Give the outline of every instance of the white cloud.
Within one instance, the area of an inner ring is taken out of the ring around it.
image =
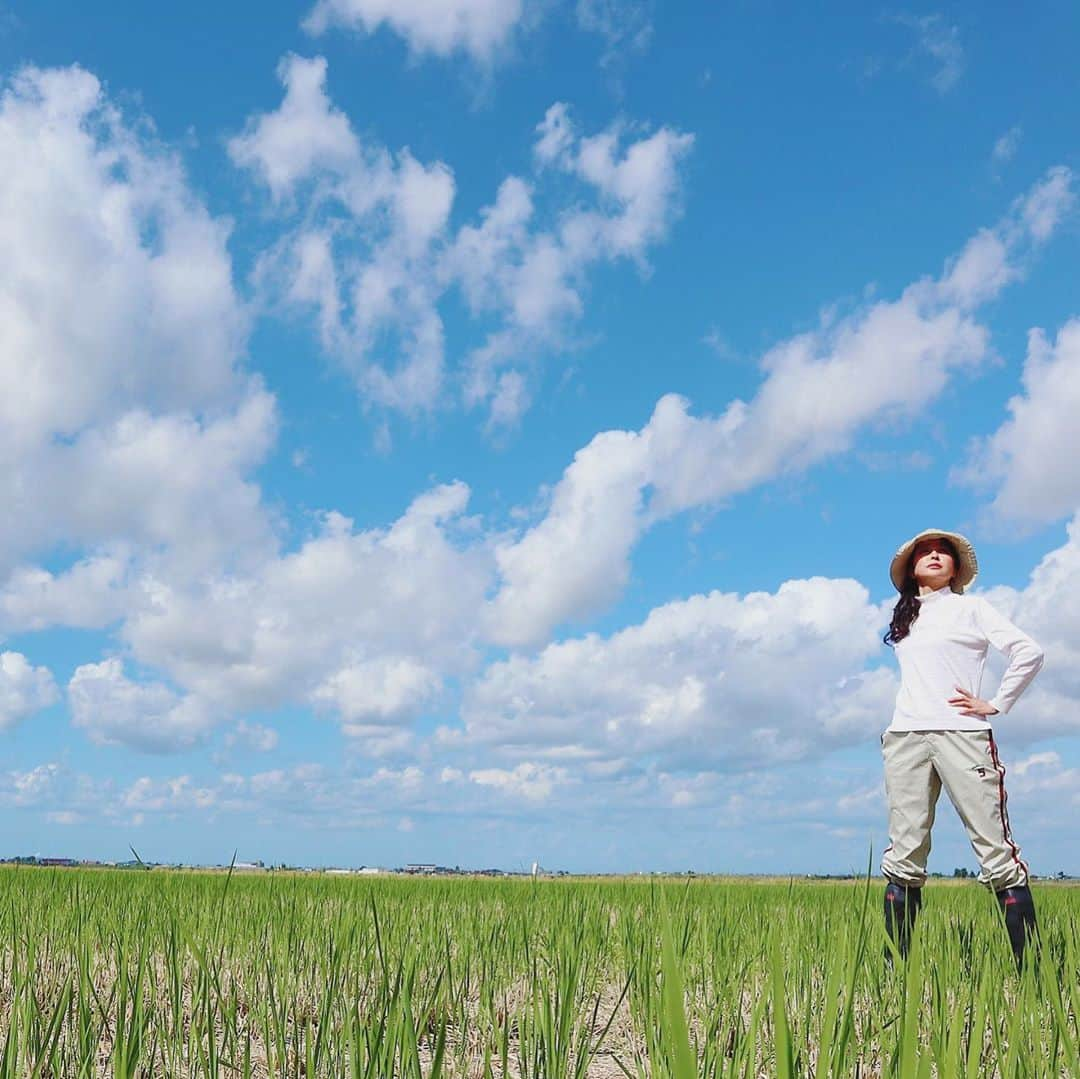
[[[104,744],[121,744],[150,752],[173,752],[189,748],[203,740],[213,725],[214,717],[203,702],[191,696],[182,696],[160,683],[133,682],[125,676],[121,659],[111,658],[96,664],[84,664],[77,668],[68,684],[68,698],[74,725],[85,730],[93,741]]]
[[[311,697],[317,703],[330,705],[348,722],[373,723],[400,718],[417,712],[440,688],[441,680],[436,673],[414,660],[406,657],[383,657],[369,662],[352,664],[336,671],[312,692]]]
[[[57,442],[20,457],[17,477],[34,496],[15,496],[15,504],[24,509],[15,538],[37,549],[59,542],[92,546],[131,542],[146,552],[154,550],[192,572],[263,554],[274,545],[258,486],[247,478],[271,447],[276,430],[276,404],[270,395],[258,389],[227,414],[200,419],[189,414],[156,415],[134,409],[112,423],[88,429],[70,443]]]
[[[627,554],[641,527],[642,487],[648,461],[647,433],[610,431],[596,436],[575,458],[555,488],[545,518],[518,539],[511,538],[495,547],[502,585],[489,610],[489,634],[498,641],[514,645],[540,642],[553,627],[569,617],[601,608],[615,599],[630,574]]]
[[[477,615],[491,580],[491,558],[481,545],[470,544],[462,517],[470,492],[460,483],[440,486],[418,497],[389,528],[358,531],[340,514],[326,514],[318,533],[294,551],[266,560],[252,572],[186,582],[144,578],[145,599],[135,606],[122,631],[137,660],[167,673],[178,686],[216,705],[220,712],[303,704],[332,708],[355,737],[391,737],[395,732],[367,728],[407,724],[437,691],[445,674],[467,670],[474,662]]]
[[[156,751],[182,750],[199,742],[226,716],[261,703],[332,706],[355,741],[374,755],[405,751],[412,735],[402,729],[433,696],[445,675],[471,665],[476,616],[490,581],[491,555],[448,534],[464,530],[465,486],[449,485],[424,494],[390,528],[360,532],[331,512],[316,538],[285,554],[253,476],[271,448],[276,430],[275,401],[241,366],[249,319],[232,286],[227,229],[192,196],[177,160],[150,139],[146,123],[128,123],[86,72],[28,70],[13,80],[0,102],[0,149],[21,168],[0,175],[0,371],[9,390],[0,401],[1,492],[10,525],[0,536],[0,634],[69,626],[116,630],[142,672],[126,676],[120,659],[80,666],[68,689],[74,719],[96,740]],[[291,58],[281,69],[289,87],[282,122],[254,121],[232,150],[263,176],[279,204],[291,203],[314,171],[337,182],[336,196],[355,212],[377,200],[393,221],[394,244],[410,259],[441,230],[453,193],[447,170],[364,148],[324,97],[325,67]],[[265,746],[274,733],[253,727],[223,736],[244,748]],[[77,552],[67,567],[35,565],[32,557],[55,549]],[[357,695],[365,687],[381,694],[366,712]],[[369,190],[382,169],[388,178],[385,196]]]
[[[277,199],[291,197],[296,186],[315,172],[350,173],[362,162],[362,148],[345,114],[332,106],[326,94],[327,63],[321,56],[308,60],[289,53],[278,65],[278,75],[287,92],[277,112],[261,114],[249,120],[244,133],[231,139],[228,144],[229,153],[235,164],[256,171]]]
[[[1066,542],[1043,557],[1022,589],[999,587],[985,591],[986,598],[1040,643],[1047,655],[1043,670],[1003,725],[1002,734],[1014,742],[1026,744],[1044,738],[1080,733],[1080,557],[1080,516],[1074,516],[1068,525]]]
[[[512,797],[517,797],[534,802],[542,802],[548,799],[555,788],[568,782],[567,770],[561,767],[524,761],[511,770],[492,768],[472,770],[469,774],[470,783],[493,788]]]
[[[430,54],[444,58],[462,52],[481,64],[490,64],[501,50],[505,49],[525,16],[525,0],[319,0],[303,22],[308,33],[319,35],[332,26],[340,26],[370,34],[385,26],[405,40],[411,52],[418,55]]]
[[[116,792],[112,778],[96,778],[82,772],[75,772],[67,764],[51,761],[26,770],[16,769],[0,773],[0,805],[7,807],[40,813],[47,822],[58,824],[75,824],[91,819],[107,820],[116,814]],[[25,848],[19,853],[30,853]]]
[[[809,763],[838,748],[868,744],[888,719],[897,686],[892,664],[877,666],[885,605],[872,604],[864,586],[849,580],[787,581],[772,593],[698,595],[654,609],[644,621],[605,638],[595,634],[550,645],[533,658],[518,655],[492,664],[465,689],[463,732],[446,731],[422,747],[424,768],[408,760],[361,775],[309,763],[242,776],[232,773],[214,778],[141,779],[120,794],[56,765],[0,776],[0,802],[49,812],[117,820],[136,813],[248,813],[265,822],[287,819],[311,827],[387,827],[404,814],[445,812],[449,787],[455,814],[532,814],[552,802],[601,819],[653,809],[690,814],[720,811],[728,827],[788,821],[860,844],[880,817],[880,787],[875,770],[831,773],[815,787]],[[1072,793],[1076,774],[1055,751],[1016,753],[1015,746],[1075,733],[1080,687],[1080,522],[1072,522],[1067,541],[1043,559],[1023,589],[997,587],[982,594],[1044,644],[1047,666],[998,733],[1010,768],[1010,789],[1030,812]],[[77,671],[76,679],[109,683],[94,693],[96,711],[125,715],[156,716],[173,712],[180,699],[162,686],[136,686],[115,660]],[[453,509],[461,495],[437,490],[422,509],[428,515]]]
[[[1022,136],[1022,128],[1016,124],[996,140],[992,152],[992,159],[995,164],[1004,164],[1013,159],[1018,151]]]
[[[33,667],[23,654],[12,651],[0,652],[0,730],[6,730],[58,700],[58,693],[52,673],[45,667]]]
[[[387,827],[388,817],[406,809],[429,809],[434,804],[429,797],[426,773],[421,768],[411,765],[400,769],[380,768],[363,776],[310,763],[300,764],[247,775],[228,773],[205,784],[207,804],[222,812],[257,814],[263,821],[276,821],[288,817],[316,827]],[[174,780],[152,785],[155,796],[163,799],[159,809],[172,809],[178,800],[172,789]],[[185,781],[178,796],[182,803],[186,798],[189,784]]]
[[[140,813],[233,807],[321,815],[339,822],[426,804],[425,772],[403,759],[416,745],[410,724],[438,701],[445,681],[475,671],[486,626],[500,643],[541,643],[554,624],[611,602],[626,580],[628,552],[645,527],[687,508],[721,499],[850,446],[858,425],[923,407],[954,373],[982,361],[987,338],[972,313],[1022,271],[1026,250],[1051,233],[1069,200],[1069,175],[1062,169],[1018,206],[1006,224],[978,234],[942,275],[770,350],[760,393],[712,418],[694,418],[681,398],[664,397],[642,431],[604,432],[576,455],[537,527],[494,548],[469,522],[464,484],[435,487],[386,528],[358,529],[338,514],[325,514],[315,535],[286,553],[278,549],[252,475],[273,442],[274,400],[239,368],[247,322],[232,290],[225,229],[192,199],[174,161],[127,129],[94,88],[88,112],[63,113],[88,83],[70,73],[49,90],[14,88],[0,105],[0,143],[36,152],[29,132],[56,111],[95,198],[70,199],[77,238],[109,207],[123,227],[95,264],[114,269],[136,297],[88,312],[77,345],[102,358],[88,382],[66,400],[26,399],[11,433],[21,485],[37,493],[1,555],[17,568],[0,580],[0,633],[67,625],[103,628],[117,621],[131,660],[161,672],[139,682],[115,659],[79,667],[68,689],[74,719],[93,739],[160,751],[192,747],[236,710],[293,705],[329,708],[363,752],[400,764],[361,778],[303,767],[229,781],[180,778],[130,794]],[[677,211],[678,164],[690,141],[669,128],[640,138],[620,129],[582,137],[564,107],[550,112],[538,132],[536,178],[509,177],[470,227],[450,229],[455,185],[447,167],[364,146],[325,95],[325,66],[293,59],[282,66],[287,88],[279,125],[257,118],[234,144],[238,161],[261,175],[284,214],[314,186],[343,213],[366,222],[375,198],[388,230],[365,263],[351,269],[340,256],[341,217],[316,220],[296,241],[302,265],[290,287],[318,306],[328,340],[378,338],[404,305],[426,360],[399,370],[363,369],[376,399],[406,408],[441,383],[442,345],[438,301],[456,284],[473,314],[499,324],[468,369],[470,401],[488,401],[494,423],[512,423],[530,397],[521,351],[560,337],[584,307],[586,268],[599,258],[644,263]],[[682,743],[716,733],[715,701],[743,693],[749,727],[731,726],[722,765],[814,753],[787,722],[801,708],[826,745],[849,744],[876,727],[896,685],[886,670],[865,671],[856,645],[829,645],[813,599],[842,583],[791,582],[769,597],[696,597],[610,639],[587,638],[492,666],[468,692],[469,747],[527,755],[523,763],[460,761],[429,772],[465,791],[541,804],[585,777],[635,783],[627,752],[681,764]],[[742,664],[754,603],[772,610],[757,660],[787,664],[782,626],[807,632],[820,667],[804,672],[815,689],[804,701],[782,683],[756,698]],[[558,170],[589,194],[546,224],[537,221],[543,177]],[[668,805],[702,806],[712,778],[647,777]],[[5,283],[0,294],[17,332],[37,347],[53,329],[36,325],[33,304]],[[26,560],[61,536],[83,551],[69,568],[45,570]],[[242,721],[224,736],[239,748],[273,749],[275,731]],[[136,327],[137,343],[121,335],[127,302],[180,312]],[[219,290],[216,308],[189,299],[204,262]],[[60,395],[80,353],[68,342],[54,355]],[[1049,678],[1040,716],[1070,699],[1071,685]],[[59,782],[51,772],[19,778],[28,793]],[[872,620],[868,602],[843,593],[840,608]],[[188,220],[185,245],[165,225],[168,215]],[[582,683],[589,662],[606,674],[599,689]],[[152,271],[163,250],[176,256],[169,273]],[[599,731],[581,731],[580,715],[604,718]],[[503,588],[485,615],[496,566]],[[357,303],[374,320],[366,332],[353,312]],[[1055,649],[1068,645],[1066,629],[1055,624]],[[50,805],[57,820],[82,808]]]
[[[649,248],[664,239],[678,211],[679,166],[692,144],[692,137],[666,127],[634,137],[617,127],[590,137],[579,134],[564,104],[553,105],[538,129],[536,178],[506,177],[474,223],[451,227],[456,188],[452,170],[442,162],[421,163],[406,149],[395,154],[380,146],[364,145],[325,93],[326,61],[290,56],[278,68],[286,96],[278,111],[253,118],[229,146],[233,159],[268,185],[286,232],[262,257],[257,278],[267,297],[314,316],[324,349],[346,366],[367,402],[408,413],[431,409],[444,401],[446,377],[443,307],[459,289],[479,337],[465,348],[463,399],[467,406],[487,405],[491,426],[512,426],[531,400],[526,372],[541,354],[561,351],[583,310],[588,271],[598,263],[628,260],[645,273]],[[559,172],[571,177],[584,195],[537,221],[535,191]]]
[[[990,435],[972,442],[966,463],[954,472],[954,479],[978,489],[995,492],[987,512],[993,523],[1029,529],[1070,515],[1080,503],[1080,474],[1066,463],[1080,459],[1080,428],[1075,421],[1080,407],[1080,318],[1063,325],[1052,343],[1041,329],[1030,330],[1022,378],[1022,391],[1007,403],[1008,418]]]
[[[1067,766],[1062,760],[1059,753],[1052,751],[1043,751],[1028,756],[1017,761],[1011,768],[1010,790],[1015,794],[1022,794],[1027,802],[1034,796],[1047,796],[1051,806],[1059,807],[1062,803],[1080,806],[1080,768]]]
[[[433,408],[443,384],[443,326],[435,304],[440,287],[431,269],[455,193],[452,173],[440,162],[424,167],[405,149],[394,157],[382,146],[364,146],[355,135],[347,118],[331,104],[326,92],[326,61],[289,55],[279,64],[278,75],[287,92],[279,109],[250,119],[243,134],[229,141],[229,151],[236,165],[252,170],[268,186],[281,211],[287,213],[298,199],[304,204],[300,222],[261,258],[258,278],[264,291],[300,309],[315,311],[324,350],[338,357],[355,378],[359,389],[376,403],[407,412]],[[400,353],[400,363],[378,362],[384,353]]]
[[[996,228],[980,230],[936,279],[925,278],[908,286],[897,300],[880,300],[839,319],[824,314],[819,328],[781,342],[761,357],[762,382],[750,401],[734,399],[718,417],[693,417],[685,400],[671,394],[660,399],[648,423],[639,432],[604,431],[578,452],[553,491],[545,517],[521,536],[505,539],[496,549],[502,586],[489,608],[489,630],[495,640],[514,646],[539,644],[558,624],[597,612],[618,595],[629,574],[629,553],[642,532],[655,522],[699,505],[715,504],[785,474],[797,472],[851,447],[858,432],[873,421],[914,416],[939,396],[952,376],[974,370],[990,356],[988,331],[974,317],[975,308],[995,298],[1008,282],[1019,276],[1034,246],[1046,239],[1071,202],[1071,173],[1057,168],[1015,204]],[[557,120],[541,136],[552,156],[564,153]]]
[[[1028,232],[1034,241],[1041,242],[1047,240],[1069,212],[1074,208],[1076,201],[1073,185],[1074,175],[1070,169],[1064,166],[1058,166],[1049,170],[1045,179],[1034,186],[1028,194],[1016,202],[1013,209],[1020,219],[1012,225],[1010,240],[1014,240],[1018,233]]]
[[[30,587],[50,593],[42,599],[92,623],[111,616],[109,599],[99,611],[90,597],[116,548],[131,540],[182,555],[190,563],[220,560],[229,540],[265,545],[267,534],[257,492],[243,477],[265,455],[274,431],[274,401],[240,366],[248,330],[248,316],[232,285],[227,223],[213,218],[190,191],[178,160],[149,137],[147,125],[124,118],[91,74],[76,67],[56,70],[24,69],[10,80],[0,98],[0,157],[20,164],[0,174],[0,408],[0,498],[10,521],[0,537],[0,579],[31,552],[55,546],[103,549],[70,575],[47,582],[26,565],[4,591],[12,604]]]
[[[646,0],[577,0],[575,11],[578,24],[583,31],[599,34],[606,45],[601,63],[608,67],[632,53],[644,51],[652,36],[652,4]]]
[[[19,446],[36,443],[43,434],[71,435],[96,422],[117,417],[132,407],[199,409],[243,392],[243,382],[233,365],[246,335],[246,319],[233,289],[225,223],[214,220],[190,194],[177,161],[127,126],[92,75],[78,68],[47,70],[26,68],[12,79],[0,100],[0,153],[20,168],[4,170],[0,183],[2,201],[0,363],[7,391],[0,402],[5,442]],[[36,358],[31,368],[19,361],[27,353]]]
[[[1074,176],[1069,168],[1057,166],[1048,170],[1045,176],[1022,195],[1015,199],[1005,217],[992,228],[980,230],[957,256],[948,262],[946,272],[937,284],[940,299],[966,309],[975,307],[995,298],[1006,285],[1022,276],[1033,253],[1051,236],[1075,205]]]
[[[277,747],[279,740],[278,732],[272,728],[258,723],[240,720],[230,732],[222,739],[223,745],[226,750],[237,748],[251,752],[263,753],[272,751]]]
[[[425,772],[415,765],[411,765],[399,770],[382,767],[378,768],[370,777],[372,782],[376,784],[388,784],[405,789],[417,789],[425,782]]]
[[[601,760],[625,757],[640,761],[658,758],[669,768],[708,763],[733,769],[818,755],[837,745],[858,743],[880,728],[896,693],[895,677],[885,669],[864,670],[867,662],[880,654],[881,613],[857,581],[816,579],[784,582],[775,593],[699,595],[654,609],[644,622],[603,638],[594,634],[546,646],[535,658],[518,655],[490,665],[466,691],[462,712],[466,725],[465,744],[489,746],[526,758]]]
[[[81,628],[100,628],[123,616],[128,600],[124,587],[129,559],[124,552],[90,556],[81,560],[64,572],[56,574],[36,566],[22,566],[13,571],[0,591],[0,632],[12,633],[41,630],[60,625]]]
[[[0,796],[5,804],[16,806],[36,805],[55,797],[63,784],[63,769],[57,763],[48,763],[23,772],[11,771],[0,775]]]
[[[916,33],[918,51],[935,65],[929,80],[930,84],[941,94],[945,94],[957,84],[966,67],[965,54],[957,26],[949,24],[942,15],[936,13],[922,16],[904,14],[895,16],[895,21]]]
[[[579,135],[564,102],[551,106],[537,130],[536,155],[543,164],[559,168],[593,187],[607,204],[604,211],[580,210],[565,216],[561,225],[561,240],[573,262],[597,257],[589,252],[597,245],[611,257],[643,258],[648,244],[664,236],[678,207],[675,198],[679,185],[678,164],[693,146],[693,136],[665,127],[624,147],[626,133],[617,126],[594,136]]]
[[[183,775],[172,779],[157,780],[146,777],[139,778],[123,793],[121,801],[125,809],[141,812],[178,812],[190,810],[208,810],[218,803],[218,795],[211,787],[197,786],[189,775]]]

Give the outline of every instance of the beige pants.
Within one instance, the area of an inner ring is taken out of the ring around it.
[[[991,731],[960,731],[887,732],[881,737],[889,815],[890,845],[883,854],[882,873],[898,884],[920,887],[926,882],[926,865],[931,846],[931,830],[942,785],[962,819],[981,868],[979,880],[996,891],[1027,884],[1028,870],[1010,833],[1003,769]]]

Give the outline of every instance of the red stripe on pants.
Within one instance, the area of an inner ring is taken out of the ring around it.
[[[1029,872],[1026,864],[1019,857],[1019,851],[1012,839],[1008,819],[1006,807],[1007,797],[1004,784],[1005,769],[998,756],[996,743],[991,732],[989,739],[990,751],[994,767],[998,774],[999,804],[999,810],[1004,838],[1010,849],[1014,862],[1024,869],[1025,875]]]

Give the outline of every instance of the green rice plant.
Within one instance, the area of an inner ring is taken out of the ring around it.
[[[618,880],[358,879],[292,874],[186,873],[0,869],[0,1077],[237,1076],[261,1079],[490,1076],[494,1079],[586,1079],[589,1075],[742,1077],[955,1076],[1075,1076],[1080,998],[1080,888],[1039,886],[1042,958],[1017,977],[993,898],[974,885],[930,887],[908,961],[888,965],[876,883]]]

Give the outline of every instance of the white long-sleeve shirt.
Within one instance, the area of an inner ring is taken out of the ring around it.
[[[980,730],[990,728],[993,717],[970,717],[948,703],[958,686],[979,697],[988,648],[991,644],[1006,656],[1009,664],[991,704],[1001,714],[1007,713],[1043,665],[1044,655],[1040,647],[981,597],[954,593],[947,587],[921,596],[919,616],[912,624],[909,635],[894,647],[901,671],[901,685],[889,731],[931,730]]]

